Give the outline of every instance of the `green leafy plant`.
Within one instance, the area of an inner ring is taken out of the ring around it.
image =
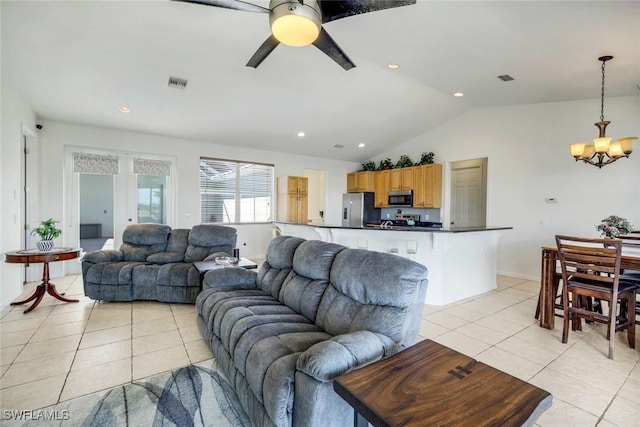
[[[633,231],[633,227],[627,219],[615,215],[611,215],[606,218],[602,220],[600,224],[595,227],[601,234],[603,236],[615,238],[621,235],[629,234]]]
[[[406,155],[401,155],[399,160],[398,161],[395,166],[395,168],[401,168],[410,167],[414,165],[413,161]]]
[[[362,166],[361,171],[374,171],[376,170],[376,166],[375,162],[371,161],[367,161],[363,163],[362,162]]]
[[[423,152],[421,155],[420,160],[418,164],[421,165],[430,164],[434,163],[434,153],[432,152]]]
[[[43,240],[52,240],[60,236],[62,232],[62,230],[56,227],[55,223],[59,222],[51,218],[41,221],[40,226],[35,228],[31,231],[31,235],[37,235]]]
[[[392,163],[390,158],[386,158],[382,160],[381,160],[378,167],[378,170],[385,170],[392,169],[393,167],[393,163]]]

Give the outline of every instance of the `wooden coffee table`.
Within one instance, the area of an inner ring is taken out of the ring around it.
[[[336,393],[355,409],[355,426],[367,426],[367,421],[376,426],[531,426],[543,411],[552,405],[552,395],[544,390],[430,340],[425,340],[391,357],[346,374],[334,380],[333,386]]]
[[[11,303],[11,305],[20,305],[35,300],[31,306],[23,312],[28,313],[37,307],[46,293],[63,302],[79,302],[79,299],[70,299],[63,297],[64,293],[60,294],[57,292],[54,284],[50,283],[49,264],[51,262],[64,261],[78,258],[80,253],[79,249],[69,248],[53,248],[51,251],[45,252],[34,249],[30,249],[7,252],[5,255],[5,262],[10,263],[21,263],[27,266],[32,263],[43,263],[43,270],[42,283],[37,286],[33,294],[26,299]]]

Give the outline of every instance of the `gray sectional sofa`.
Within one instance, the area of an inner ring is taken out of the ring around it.
[[[211,270],[204,275],[202,292],[196,299],[198,328],[215,355],[220,370],[229,378],[254,426],[353,426],[353,410],[333,391],[332,382],[337,376],[394,354],[417,341],[421,314],[423,310],[427,286],[427,269],[422,265],[394,255],[354,249],[331,243],[281,236],[273,239],[268,248],[265,261],[257,272],[236,268]]]
[[[95,300],[110,301],[154,300],[176,303],[193,303],[201,290],[201,281],[200,274],[194,266],[193,262],[211,259],[222,255],[229,256],[236,244],[237,236],[235,228],[223,226],[205,224],[197,225],[190,229],[172,229],[168,225],[152,224],[132,224],[125,229],[122,238],[123,242],[119,250],[104,250],[87,253],[82,260],[82,269],[85,295]]]

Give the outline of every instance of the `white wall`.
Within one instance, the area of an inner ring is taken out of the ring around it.
[[[1,89],[2,97],[0,109],[0,245],[0,253],[22,248],[22,237],[24,232],[21,228],[22,202],[24,195],[22,188],[22,133],[35,133],[35,115],[24,98],[23,94],[19,92],[14,79],[2,62],[1,77]],[[7,264],[0,260],[0,307],[4,307],[22,292],[23,264]]]
[[[569,143],[579,141],[589,141],[598,135],[594,122],[599,121],[600,99],[580,101],[499,107],[474,110],[448,122],[416,139],[380,155],[376,160],[387,157],[395,161],[404,153],[416,161],[423,151],[434,151],[436,163],[445,164],[445,174],[443,215],[448,221],[450,200],[449,163],[454,161],[488,157],[488,184],[487,225],[514,226],[514,230],[504,233],[499,242],[498,263],[499,272],[521,277],[536,278],[540,277],[540,246],[555,245],[554,235],[559,233],[597,237],[595,226],[603,218],[611,214],[627,217],[635,227],[640,228],[640,143],[636,143],[636,152],[630,157],[599,169],[593,166],[575,162],[570,154]],[[606,134],[615,138],[640,135],[640,96],[605,99],[605,119],[612,121]],[[558,197],[558,204],[549,204],[544,201],[549,197]]]
[[[346,174],[356,169],[359,163],[331,160],[235,147],[201,141],[193,141],[133,132],[55,122],[44,122],[44,128],[40,133],[42,149],[41,156],[49,160],[42,167],[42,173],[49,178],[42,184],[40,205],[50,207],[49,217],[62,218],[64,229],[64,245],[77,245],[78,233],[77,224],[70,223],[71,213],[67,207],[71,191],[70,179],[64,178],[65,146],[97,148],[174,156],[177,160],[176,169],[176,220],[172,227],[188,228],[200,222],[199,163],[200,156],[275,164],[275,176],[288,175],[302,176],[305,169],[322,169],[326,171],[326,188],[327,200],[341,200],[341,194],[346,191]],[[263,257],[267,246],[272,237],[272,226],[268,224],[256,225],[238,225],[238,245],[243,257]],[[340,206],[335,203],[327,205],[326,214],[327,221],[336,224],[340,224]]]

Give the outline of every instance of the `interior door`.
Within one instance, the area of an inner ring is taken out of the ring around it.
[[[487,158],[472,160],[453,162],[451,166],[451,216],[450,225],[457,227],[486,226],[486,180]]]

